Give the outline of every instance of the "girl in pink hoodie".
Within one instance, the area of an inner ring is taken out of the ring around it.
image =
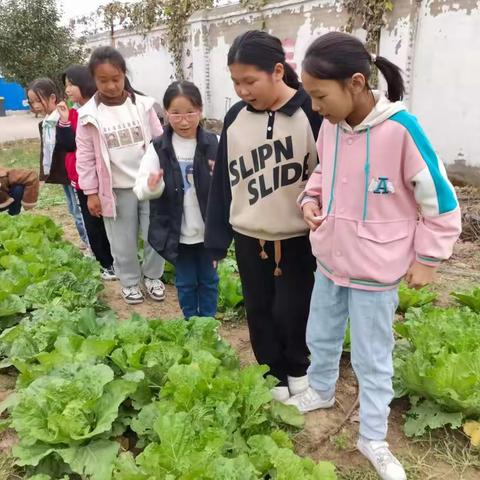
[[[401,102],[404,86],[400,69],[383,57],[371,55],[359,40],[348,34],[333,31],[317,39],[308,49],[303,64],[302,84],[312,100],[313,109],[324,117],[317,144],[320,163],[310,178],[299,200],[305,220],[311,230],[310,241],[318,263],[307,328],[307,343],[311,353],[311,365],[308,371],[309,389],[287,401],[305,412],[333,406],[344,334],[348,317],[351,325],[352,362],[360,387],[360,436],[357,447],[370,460],[383,480],[403,480],[407,478],[402,466],[389,450],[386,438],[390,403],[393,396],[392,381],[393,370],[392,355],[394,344],[392,325],[398,301],[397,288],[402,277],[413,287],[418,288],[430,283],[440,262],[450,256],[461,229],[460,213],[454,189],[448,180],[444,167],[414,116],[407,112]],[[378,68],[388,82],[387,97],[371,89],[368,83],[373,65]]]

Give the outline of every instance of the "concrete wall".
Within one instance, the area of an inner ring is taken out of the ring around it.
[[[480,127],[480,113],[477,96],[480,86],[480,0],[396,0],[381,37],[380,53],[399,65],[404,70],[408,93],[405,101],[412,112],[417,115],[436,148],[446,163],[480,167],[480,142],[476,141]],[[230,106],[237,100],[226,64],[227,52],[234,38],[248,29],[260,28],[264,23],[268,31],[281,39],[290,62],[299,70],[304,53],[312,40],[327,31],[342,29],[347,20],[347,13],[342,10],[342,1],[326,0],[306,1],[284,0],[272,0],[261,13],[244,11],[239,5],[230,5],[196,13],[189,21],[189,38],[185,50],[185,72],[200,88],[204,97],[206,116],[221,119]],[[173,77],[174,71],[165,43],[164,28],[159,28],[145,36],[122,32],[115,35],[115,44],[126,56],[134,86],[161,100],[165,89]],[[90,47],[110,43],[109,37],[100,35],[89,39]],[[358,36],[364,39],[365,32],[356,30]]]

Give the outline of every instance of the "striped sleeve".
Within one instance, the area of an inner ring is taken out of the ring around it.
[[[461,216],[458,202],[454,188],[448,178],[445,167],[415,117],[406,111],[402,111],[393,116],[391,120],[396,121],[404,127],[406,132],[404,155],[405,181],[411,183],[417,204],[421,214],[415,235],[415,248],[417,261],[425,265],[436,266],[443,260],[447,259],[451,256],[453,247],[461,232]]]

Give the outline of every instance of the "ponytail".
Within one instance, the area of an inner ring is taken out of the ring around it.
[[[316,78],[342,81],[350,78],[356,73],[362,73],[367,81],[370,77],[372,64],[378,68],[387,82],[387,96],[390,101],[394,102],[402,99],[405,92],[404,82],[400,68],[384,57],[371,55],[360,40],[351,35],[340,32],[330,32],[315,40],[307,50],[302,66],[304,71]]]
[[[285,71],[283,79],[286,85],[296,90],[300,89],[300,82],[297,74],[292,67],[288,62],[285,62],[284,67]]]
[[[393,102],[402,100],[405,92],[404,81],[399,67],[384,57],[378,55],[375,59],[374,64],[379,70],[381,72],[387,83],[387,98]]]
[[[125,75],[124,90],[128,92],[131,97],[131,100],[134,105],[136,100],[136,95],[146,96],[145,95],[145,94],[140,91],[134,89],[130,82],[129,78]]]

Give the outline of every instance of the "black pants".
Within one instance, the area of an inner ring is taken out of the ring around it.
[[[104,268],[110,268],[113,264],[113,259],[110,248],[110,244],[106,234],[103,218],[94,217],[90,213],[87,205],[88,197],[82,192],[84,191],[77,190],[78,197],[81,210],[91,249],[96,259],[101,265]]]
[[[8,214],[12,216],[20,214],[22,206],[22,202],[24,190],[24,185],[18,184],[10,185],[9,196],[15,200],[7,207],[0,209],[0,212],[8,211]]]
[[[304,236],[281,241],[281,260],[279,266],[282,272],[281,276],[274,276],[275,265],[274,242],[266,242],[265,249],[268,259],[262,259],[260,255],[261,249],[259,240],[236,233],[234,237],[237,260],[244,296],[251,344],[256,358],[259,364],[267,364],[270,368],[270,374],[277,378],[282,386],[287,386],[287,376],[299,377],[305,375],[309,364],[305,334],[314,280],[315,263],[308,237]]]

